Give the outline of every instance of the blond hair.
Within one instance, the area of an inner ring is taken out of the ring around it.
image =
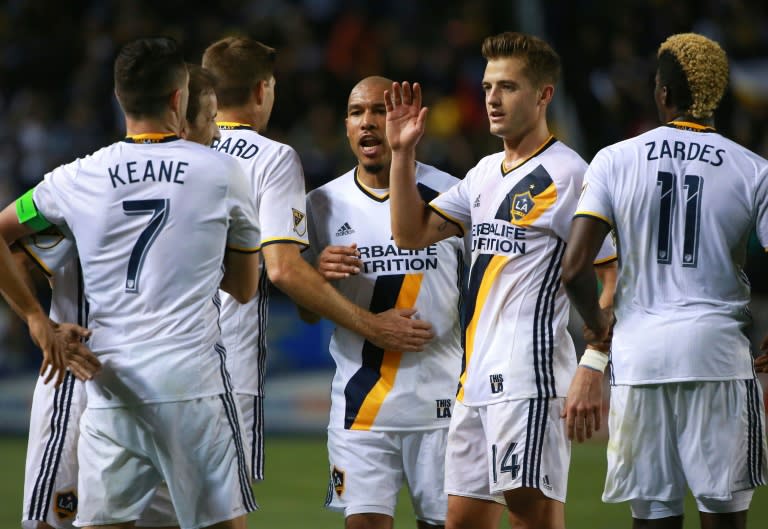
[[[660,64],[660,75],[667,78],[671,75],[663,76],[661,67],[666,55],[672,57],[682,71],[689,93],[688,104],[681,108],[694,118],[705,119],[712,117],[724,94],[728,83],[729,72],[727,56],[719,44],[704,36],[693,33],[684,33],[671,36],[660,45],[657,56]],[[672,81],[669,79],[660,79],[665,84]]]

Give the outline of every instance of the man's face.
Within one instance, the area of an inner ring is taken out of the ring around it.
[[[346,132],[351,148],[359,163],[370,173],[378,173],[384,169],[388,169],[391,161],[391,152],[385,134],[386,109],[384,99],[384,91],[389,87],[380,82],[371,81],[358,84],[351,93],[348,102],[347,116],[345,121],[346,127]]]
[[[489,60],[486,67],[482,83],[485,94],[486,111],[489,119],[490,133],[496,136],[511,139],[525,135],[536,126],[541,110],[541,91],[534,86],[524,72],[525,64],[522,59],[514,57],[508,57]]]
[[[217,99],[214,92],[203,93],[199,97],[199,110],[194,121],[191,122],[187,121],[184,135],[185,139],[199,143],[206,146],[210,146],[214,139],[220,137],[220,132],[216,123],[217,107]]]

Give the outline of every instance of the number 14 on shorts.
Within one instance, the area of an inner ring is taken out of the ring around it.
[[[500,460],[498,456],[502,453],[498,448],[496,444],[492,444],[492,462],[493,482],[498,483],[498,477],[500,473],[511,473],[511,478],[516,479],[519,473],[521,465],[518,462],[518,456],[515,452],[518,443],[510,443]]]

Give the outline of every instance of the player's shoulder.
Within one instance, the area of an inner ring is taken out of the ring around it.
[[[460,180],[452,175],[433,166],[419,162],[416,163],[416,182],[433,189],[438,192],[441,193],[457,184]]]
[[[314,200],[321,196],[328,196],[341,195],[349,192],[353,186],[357,186],[355,179],[355,174],[356,170],[354,168],[320,186],[311,191],[307,194],[308,200]]]
[[[586,170],[587,164],[580,154],[568,145],[560,140],[555,140],[537,157],[539,161],[549,169],[550,167],[554,173],[562,173],[569,176],[573,171],[579,171],[583,173]]]

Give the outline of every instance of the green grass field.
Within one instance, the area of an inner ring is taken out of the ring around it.
[[[317,437],[300,438],[290,437],[269,437],[267,441],[267,481],[254,487],[261,510],[251,515],[248,527],[254,529],[339,529],[343,527],[341,515],[326,511],[323,507],[327,486],[327,463],[324,439]],[[591,443],[574,447],[571,467],[567,510],[567,528],[572,529],[614,529],[630,527],[629,508],[624,505],[606,505],[599,502],[605,469],[604,444]],[[0,450],[6,462],[0,478],[0,529],[14,529],[19,527],[22,496],[25,440],[20,438],[0,438]],[[768,488],[761,488],[755,495],[750,514],[748,529],[765,529],[768,525]],[[397,508],[395,527],[414,528],[413,515],[407,496],[403,493]],[[686,529],[699,527],[692,499],[687,505]]]

